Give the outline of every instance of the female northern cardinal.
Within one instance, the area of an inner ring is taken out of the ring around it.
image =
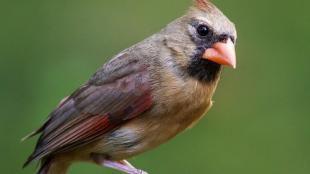
[[[96,72],[87,82],[68,97],[50,114],[44,125],[28,137],[41,133],[35,149],[26,162],[24,167],[34,160],[40,160],[41,164],[38,174],[64,174],[72,162],[79,161],[86,161],[113,168],[130,174],[147,173],[133,167],[126,159],[156,147],[170,139],[187,128],[200,119],[212,105],[211,99],[218,82],[222,64],[236,68],[236,60],[234,46],[236,39],[236,31],[234,25],[223,13],[207,0],[195,0],[194,5],[187,14],[174,21],[159,32],[139,43],[125,50],[116,56]]]

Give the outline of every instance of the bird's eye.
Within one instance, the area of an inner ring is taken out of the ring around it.
[[[205,25],[199,25],[197,28],[197,32],[200,36],[204,36],[203,37],[208,35],[209,31],[209,28]]]

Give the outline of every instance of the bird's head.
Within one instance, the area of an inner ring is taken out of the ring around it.
[[[214,80],[218,75],[222,65],[224,65],[236,68],[235,44],[237,36],[236,30],[234,25],[217,7],[207,0],[194,0],[194,4],[187,14],[168,25],[168,26],[165,30],[166,38],[168,47],[173,51],[178,62],[183,65],[186,65],[189,74],[199,79],[199,80],[208,81]]]

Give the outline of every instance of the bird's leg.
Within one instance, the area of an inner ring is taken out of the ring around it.
[[[123,160],[119,161],[120,163],[129,167],[134,168],[135,168],[133,165],[126,160]]]
[[[124,172],[128,174],[146,174],[148,173],[142,170],[138,169],[137,169],[127,161],[126,160],[116,161],[109,160],[105,159],[103,155],[97,154],[93,154],[92,156],[94,161],[99,165],[111,168]]]
[[[143,171],[144,170],[137,169],[131,165],[128,161],[124,160],[120,161],[116,161],[104,160],[103,163],[104,166],[115,169],[121,171],[122,171],[128,174],[147,174],[147,172]]]

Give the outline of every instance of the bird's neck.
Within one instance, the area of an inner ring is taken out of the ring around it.
[[[221,71],[221,65],[215,63],[207,60],[204,60],[199,57],[193,57],[187,68],[187,72],[190,77],[194,78],[203,83],[207,83],[207,84],[216,82],[219,78]]]

